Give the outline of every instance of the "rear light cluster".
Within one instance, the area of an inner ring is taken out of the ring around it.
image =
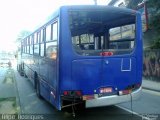
[[[113,52],[101,52],[100,55],[103,56],[112,56],[113,54]]]
[[[133,90],[135,90],[141,87],[141,84],[139,83],[132,85],[131,88]]]
[[[76,96],[82,96],[82,92],[80,91],[63,91],[63,95],[66,96],[73,96],[71,97]]]
[[[135,88],[140,88],[141,86],[141,84],[139,83],[137,84],[135,84]]]
[[[135,84],[126,88],[125,90],[119,91],[119,95],[124,95],[129,94],[133,91],[141,87],[141,84],[139,83],[137,84]]]
[[[121,90],[123,91],[119,91],[119,95],[124,95],[129,94],[133,91],[131,90]]]

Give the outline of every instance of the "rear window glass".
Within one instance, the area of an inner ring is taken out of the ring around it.
[[[81,55],[90,56],[97,56],[101,55],[102,52],[108,52],[108,51],[113,53],[113,55],[128,54],[132,52],[135,46],[135,28],[136,30],[135,23],[135,15],[132,14],[114,11],[97,10],[93,11],[81,10],[77,11],[71,10],[73,11],[69,11],[70,31],[71,31],[73,48],[76,53]]]

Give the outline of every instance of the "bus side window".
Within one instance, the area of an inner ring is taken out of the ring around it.
[[[57,57],[57,46],[58,32],[58,27],[57,29],[58,25],[57,22],[55,22],[52,24],[47,26],[46,31],[46,49],[45,54],[46,52],[46,57],[51,58],[49,59],[54,59],[54,61]]]
[[[41,32],[40,47],[40,56],[44,57],[42,56],[44,56],[45,44],[44,46],[45,34],[45,29],[42,29]]]
[[[54,59],[54,61],[57,57],[57,46],[56,42],[48,42],[50,43],[46,43],[46,57],[51,58],[49,59]]]
[[[113,28],[112,27],[109,31],[110,35],[110,49],[117,49],[126,50],[133,49],[134,47],[135,39],[134,41],[135,37],[135,24],[128,24],[130,25],[125,25]]]
[[[33,36],[30,36],[30,54],[33,54]]]
[[[39,48],[38,37],[38,33],[35,33],[34,36],[34,53],[35,55],[39,55]]]
[[[51,25],[48,25],[46,28],[46,41],[50,41],[51,39]]]

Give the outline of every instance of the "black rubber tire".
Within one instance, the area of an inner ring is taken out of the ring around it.
[[[38,97],[38,98],[42,99],[42,97],[40,93],[40,85],[38,77],[36,77],[35,80],[36,92],[36,93]]]

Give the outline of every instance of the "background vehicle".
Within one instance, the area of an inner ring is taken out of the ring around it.
[[[12,63],[14,60],[15,59],[14,54],[10,54],[1,52],[0,55],[0,67],[11,67],[12,65]]]
[[[19,65],[19,71],[24,71],[24,75],[29,77],[33,83],[36,89],[37,95],[44,98],[60,110],[65,107],[65,103],[71,103],[71,105],[81,102],[85,102],[87,107],[93,107],[111,105],[131,100],[132,95],[133,100],[138,98],[141,92],[142,74],[142,39],[141,16],[137,11],[127,9],[103,6],[63,6],[55,13],[50,21],[22,40],[21,47],[21,61]]]

